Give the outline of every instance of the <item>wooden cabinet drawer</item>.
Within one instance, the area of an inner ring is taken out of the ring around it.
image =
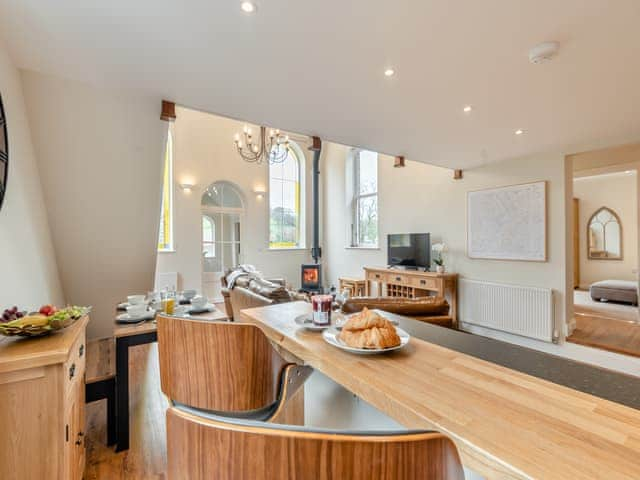
[[[373,271],[371,272],[367,272],[366,279],[370,281],[379,282],[386,282],[387,280],[387,274],[380,272]]]
[[[84,331],[78,337],[72,348],[68,359],[63,366],[63,374],[65,385],[65,392],[68,392],[79,382],[83,383],[83,379],[85,370],[86,348],[86,341]]]
[[[440,280],[436,278],[425,278],[416,276],[409,278],[409,284],[415,288],[419,288],[431,290],[436,290],[439,288],[439,284]]]
[[[408,285],[409,283],[409,278],[405,275],[401,273],[388,273],[385,275],[386,279],[385,278],[386,283],[398,285]]]

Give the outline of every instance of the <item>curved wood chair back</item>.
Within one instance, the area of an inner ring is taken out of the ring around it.
[[[306,431],[272,423],[219,421],[203,418],[171,408],[167,412],[167,433],[168,479],[204,480],[214,478],[218,480],[270,479],[289,480],[419,480],[464,480],[464,474],[456,448],[449,438],[437,432],[366,434]]]
[[[169,317],[158,315],[158,342],[162,391],[173,401],[199,409],[223,412],[242,412],[261,409],[275,403],[278,398],[281,374],[287,363],[275,350],[263,332],[254,325],[231,322],[217,322]]]

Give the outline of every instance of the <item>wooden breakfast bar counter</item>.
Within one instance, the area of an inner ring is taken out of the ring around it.
[[[280,348],[329,377],[408,428],[434,429],[447,434],[455,441],[465,466],[489,478],[584,479],[620,479],[637,480],[640,476],[640,379],[506,343],[399,317],[400,327],[413,335],[409,344],[402,350],[381,355],[360,356],[347,353],[326,343],[320,334],[303,330],[294,321],[295,316],[310,312],[311,306],[301,301],[265,307],[243,310],[241,314],[242,321],[257,324]]]

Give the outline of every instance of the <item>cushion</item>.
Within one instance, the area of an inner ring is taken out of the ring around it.
[[[605,280],[603,281],[595,282],[590,287],[590,294],[592,299],[597,301],[601,300],[621,302],[636,304],[638,303],[638,285],[636,281],[613,280]]]
[[[272,300],[276,303],[282,303],[291,301],[291,298],[287,289],[283,286],[264,279],[254,278],[249,283],[249,290],[259,295],[263,296]]]

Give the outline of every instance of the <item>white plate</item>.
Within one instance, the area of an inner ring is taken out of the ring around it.
[[[121,310],[126,310],[127,307],[132,305],[128,302],[125,302],[118,304],[117,308]],[[143,302],[148,305],[149,305],[149,302],[146,300]]]
[[[327,329],[332,325],[322,325],[324,326],[314,324],[312,320],[312,314],[304,314],[296,317],[294,321],[298,325],[308,330],[313,331],[321,331]]]
[[[156,313],[155,311],[148,311],[142,315],[136,316],[132,316],[127,313],[120,314],[116,318],[117,323],[137,323],[146,320],[150,320],[154,318]]]
[[[340,331],[333,327],[324,331],[322,335],[326,342],[336,347],[349,352],[352,353],[367,355],[384,353],[401,349],[408,344],[410,338],[409,334],[397,326],[396,331],[401,341],[400,345],[384,349],[364,349],[351,347],[346,345],[338,338]]]
[[[199,308],[192,305],[191,304],[187,305],[189,314],[197,314],[214,312],[217,308],[212,303],[208,303],[204,306]]]

